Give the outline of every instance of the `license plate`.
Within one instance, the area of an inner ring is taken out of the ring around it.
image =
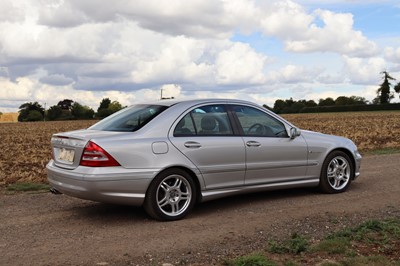
[[[58,160],[64,161],[69,163],[73,163],[74,159],[74,157],[75,151],[70,149],[60,148],[58,154]]]

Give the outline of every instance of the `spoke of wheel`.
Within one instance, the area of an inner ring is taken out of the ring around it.
[[[335,187],[336,179],[335,177],[332,177],[328,179],[329,182],[332,187]]]
[[[328,171],[327,175],[329,179],[330,178],[334,178],[335,176],[335,171],[334,170],[332,171]]]
[[[182,182],[182,180],[178,178],[178,180],[177,178],[173,187],[175,188],[179,188],[181,186]]]
[[[338,160],[336,158],[332,160],[332,162],[334,166],[334,170],[337,170],[340,165],[339,164]]]
[[[343,161],[343,165],[342,163],[341,167],[344,171],[345,170],[346,170],[348,166],[346,161]]]
[[[179,207],[178,203],[180,202],[177,202],[169,204],[171,205],[171,213],[175,213],[179,211]]]
[[[168,200],[166,196],[165,197],[158,201],[158,205],[161,207],[163,207],[168,204]]]
[[[169,188],[170,189],[171,188],[165,181],[161,183],[160,186],[165,192],[167,192]]]
[[[337,188],[341,187],[340,186],[340,180],[336,179],[335,180],[334,187]]]
[[[180,198],[180,200],[188,200],[189,198],[189,193],[187,192],[182,192]]]

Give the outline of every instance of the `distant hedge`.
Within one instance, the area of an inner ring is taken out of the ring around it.
[[[341,112],[362,111],[371,111],[392,110],[400,110],[400,103],[395,103],[397,104],[382,104],[360,105],[355,105],[333,106],[324,106],[306,107],[302,109],[301,109],[300,113],[310,113],[331,112]]]

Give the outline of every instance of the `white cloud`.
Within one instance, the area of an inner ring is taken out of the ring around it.
[[[263,72],[266,56],[255,52],[248,44],[238,43],[234,43],[231,47],[219,53],[216,60],[216,78],[218,84],[260,84],[265,82],[265,76]]]
[[[400,47],[396,48],[392,47],[386,47],[384,50],[384,55],[386,60],[399,64],[400,64]]]
[[[212,66],[206,62],[202,61],[201,58],[206,51],[207,45],[205,42],[187,38],[183,36],[173,37],[165,38],[161,46],[151,55],[146,58],[140,58],[135,69],[132,73],[133,81],[137,83],[148,83],[160,81],[171,81],[180,82],[197,80],[201,80],[205,78],[209,78],[212,74]]]
[[[307,68],[307,67],[295,65],[290,64],[276,71],[271,71],[268,75],[268,79],[269,83],[295,83],[304,82],[313,83],[317,78],[323,71],[322,67]]]
[[[49,75],[44,77],[40,79],[40,82],[51,85],[59,86],[62,85],[67,85],[73,83],[73,79],[65,76],[66,75],[60,74],[56,74],[52,75]]]
[[[305,9],[301,6],[292,1],[285,0],[281,1],[276,1],[276,0],[264,4],[263,13],[260,18],[261,28],[265,34],[275,36],[281,39],[286,40],[296,39],[303,38],[304,34],[308,29],[313,20],[313,16],[306,13]]]
[[[380,73],[385,70],[386,66],[384,59],[377,57],[373,57],[368,59],[356,58],[345,56],[343,56],[344,66],[344,72],[349,78],[352,83],[357,84],[364,84],[368,85],[373,84],[379,84],[380,78]]]
[[[355,56],[366,57],[377,54],[378,48],[376,44],[368,39],[359,31],[353,30],[353,15],[348,13],[335,13],[328,10],[317,9],[313,13],[309,14],[305,11],[303,7],[291,1],[274,1],[265,12],[265,16],[261,21],[262,29],[265,34],[275,36],[283,40],[287,50],[294,52],[333,52]],[[320,20],[324,23],[322,27],[316,24],[316,20]]]
[[[1,5],[0,6],[0,21],[12,22],[19,21],[24,19],[25,15],[22,8],[20,7],[20,3],[17,2],[19,1],[2,1]]]
[[[199,97],[208,95],[214,97],[235,97],[268,102],[284,89],[303,88],[308,94],[310,86],[314,84],[330,90],[329,84],[340,85],[350,83],[371,85],[379,83],[379,74],[390,60],[389,71],[400,69],[400,48],[388,47],[381,56],[378,46],[362,32],[354,29],[354,22],[357,18],[349,13],[339,13],[327,10],[305,8],[299,1],[283,0],[260,1],[254,0],[195,0],[191,1],[173,0],[169,1],[145,0],[130,1],[122,0],[109,1],[93,0],[3,0],[0,6],[0,83],[6,86],[0,87],[0,106],[5,106],[6,101],[39,100],[54,104],[63,98],[82,99],[82,103],[96,108],[103,97],[115,99],[126,105],[141,99],[159,99],[161,87],[168,97]],[[326,60],[327,51],[331,57],[343,58],[344,66],[341,73],[339,63]],[[260,40],[252,40],[261,34]],[[303,54],[308,56],[296,57]]]
[[[320,75],[317,79],[317,81],[323,84],[337,84],[346,82],[346,76],[341,73],[335,74],[337,73],[332,73],[334,74],[326,74]]]
[[[22,78],[18,78],[15,82],[11,82],[8,78],[0,78],[0,100],[25,100],[29,99],[29,96],[34,92],[35,88],[34,83],[30,79],[25,77],[20,77]]]
[[[179,98],[183,95],[181,95],[182,87],[176,84],[166,84],[162,86],[161,85],[160,91],[161,89],[162,97],[163,98]],[[161,94],[160,97],[161,99]]]

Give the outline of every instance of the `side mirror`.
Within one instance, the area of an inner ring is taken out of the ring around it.
[[[290,129],[290,137],[291,139],[295,139],[297,137],[301,135],[301,130],[299,128],[293,127],[291,128]]]

